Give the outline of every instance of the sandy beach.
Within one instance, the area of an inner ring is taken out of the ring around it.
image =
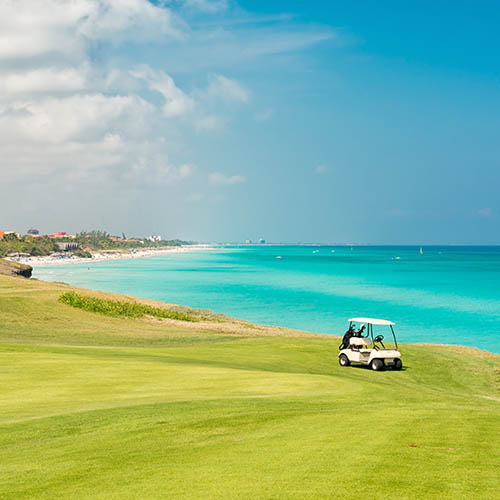
[[[14,258],[7,259],[12,261],[29,265],[33,267],[39,266],[60,265],[87,263],[92,263],[100,261],[104,261],[128,259],[142,258],[175,253],[184,253],[201,250],[207,250],[215,247],[208,245],[186,245],[182,246],[158,248],[149,248],[130,250],[112,250],[92,252],[92,258],[85,258],[74,256],[65,256],[61,254],[49,256],[37,256]]]

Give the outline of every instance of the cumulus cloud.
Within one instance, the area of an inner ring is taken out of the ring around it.
[[[4,181],[18,181],[21,177],[36,184],[41,176],[56,175],[59,183],[67,190],[71,184],[98,182],[125,185],[133,189],[146,185],[160,186],[182,181],[193,175],[195,167],[187,163],[176,164],[171,162],[169,136],[175,128],[171,121],[181,118],[195,130],[215,129],[225,122],[219,114],[219,105],[229,102],[248,102],[248,93],[237,81],[218,74],[211,74],[205,87],[183,90],[166,71],[144,66],[129,68],[104,64],[92,57],[95,43],[110,43],[111,49],[123,41],[168,40],[181,41],[188,31],[187,25],[170,9],[161,4],[155,5],[146,0],[73,0],[69,2],[61,0],[3,0],[0,4],[0,144],[3,154],[1,165]],[[206,5],[199,4],[198,9],[210,8]],[[151,97],[151,91],[161,98]]]
[[[57,55],[69,56],[84,55],[89,43],[106,39],[115,41],[127,39],[148,40],[164,37],[181,38],[185,29],[184,25],[170,10],[156,6],[146,0],[73,0],[69,3],[65,0],[3,0],[0,4],[0,60],[16,60],[34,58],[42,56],[53,58]]]
[[[87,80],[87,68],[85,64],[82,68],[59,68],[46,67],[30,69],[24,72],[18,71],[5,74],[5,76],[0,82],[0,96],[12,98],[14,95],[19,97],[24,95],[33,96],[50,93],[57,94],[79,91],[85,88]]]
[[[189,94],[177,87],[172,77],[163,71],[156,71],[146,65],[138,69],[130,71],[131,75],[145,81],[149,88],[159,93],[163,99],[163,112],[168,117],[182,117],[194,125],[197,130],[207,130],[219,127],[224,121],[216,114],[221,104],[247,103],[249,98],[249,93],[238,81],[218,74],[211,74],[208,78],[208,85],[204,88],[194,88]]]
[[[194,100],[176,86],[175,82],[171,76],[162,71],[155,71],[148,67],[143,67],[142,69],[131,71],[131,75],[145,80],[150,88],[159,92],[162,96],[164,100],[163,111],[168,116],[175,116],[184,115],[193,109],[194,105]]]
[[[214,185],[232,185],[246,182],[246,177],[240,175],[236,175],[228,176],[219,172],[214,172],[209,175],[209,182]]]
[[[253,34],[246,29],[237,34],[230,26],[218,29],[190,25],[185,21],[197,10],[197,16],[221,13],[231,8],[226,0],[70,0],[0,0],[0,167],[3,191],[0,197],[0,211],[10,206],[6,196],[16,191],[7,187],[11,184],[30,190],[40,205],[63,192],[99,192],[104,196],[102,204],[108,203],[109,193],[160,188],[185,182],[193,177],[189,184],[208,180],[200,164],[198,168],[182,155],[193,150],[188,140],[224,127],[239,107],[250,105],[254,99],[249,89],[237,79],[224,73],[223,67],[241,58],[286,51],[305,46],[328,35],[297,31],[290,37],[282,31],[273,34],[269,29]],[[207,177],[211,185],[227,186],[245,182],[245,176],[213,172]],[[269,119],[272,109],[255,115],[257,120]],[[143,52],[151,49],[152,57],[143,57]]]

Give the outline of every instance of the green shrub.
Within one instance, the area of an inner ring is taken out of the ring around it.
[[[184,321],[197,322],[200,318],[192,314],[187,313],[165,308],[155,307],[139,303],[118,301],[81,295],[71,291],[63,293],[59,298],[59,301],[68,305],[90,312],[99,313],[115,317],[123,317],[140,318],[147,315],[159,318],[166,318]]]
[[[91,252],[82,249],[78,249],[71,252],[73,256],[84,258],[91,258],[92,256]]]

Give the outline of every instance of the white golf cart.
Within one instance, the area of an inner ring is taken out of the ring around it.
[[[340,346],[339,363],[342,366],[348,366],[352,363],[358,363],[362,365],[370,366],[373,370],[378,371],[382,370],[386,367],[390,367],[394,370],[402,370],[401,354],[398,350],[398,346],[393,327],[395,323],[383,319],[367,318],[349,318],[349,329],[344,336]],[[374,325],[379,326],[389,326],[394,340],[395,349],[387,349],[383,342],[384,338],[381,334],[374,337],[373,328]],[[356,332],[355,324],[360,324],[359,328]],[[366,331],[364,331],[365,325],[367,325]]]

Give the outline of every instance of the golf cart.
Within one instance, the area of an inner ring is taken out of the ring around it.
[[[393,327],[395,323],[383,319],[367,318],[349,318],[349,329],[344,336],[340,346],[339,363],[342,366],[348,366],[352,363],[358,363],[362,365],[370,366],[373,370],[378,371],[382,370],[386,367],[390,367],[394,370],[401,370],[402,366],[401,355],[399,351]],[[395,349],[387,349],[383,342],[384,338],[381,334],[374,337],[373,328],[374,325],[381,326],[389,326],[394,340]],[[362,324],[356,332],[354,323]],[[365,325],[368,326],[365,332]]]

